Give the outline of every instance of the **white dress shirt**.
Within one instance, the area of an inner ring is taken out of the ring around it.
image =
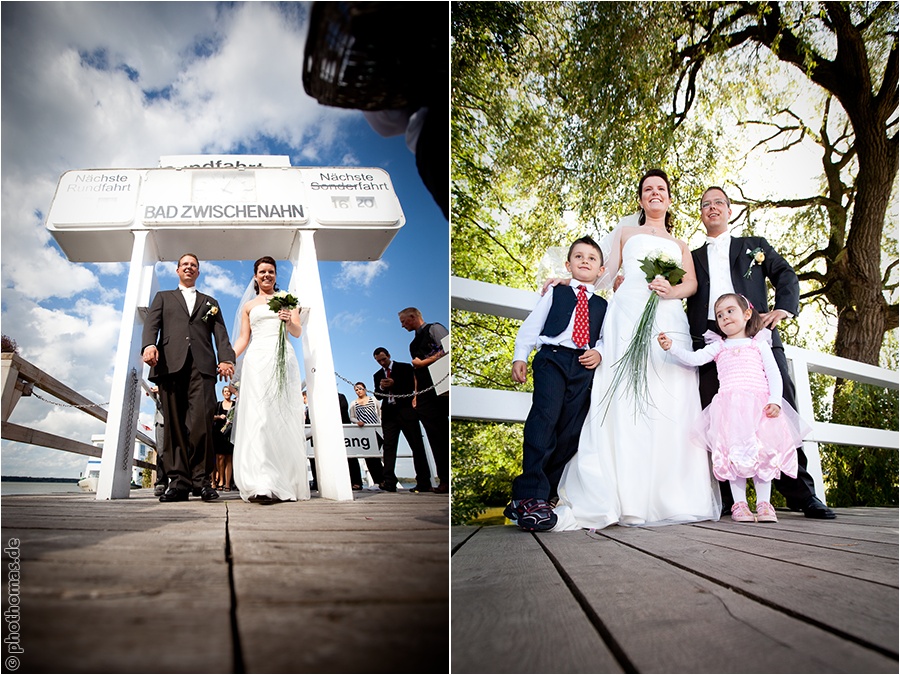
[[[535,308],[523,322],[517,334],[514,351],[514,361],[527,361],[530,353],[544,345],[562,346],[574,349],[579,349],[572,340],[572,333],[575,317],[574,309],[566,329],[557,336],[546,336],[540,334],[548,316],[552,304],[553,296],[552,288],[540,298]],[[594,293],[594,286],[571,278],[569,285],[577,296],[577,287],[584,284],[589,299]],[[598,338],[596,344],[591,348],[601,353],[602,339]]]
[[[732,239],[730,233],[726,232],[714,238],[709,237],[707,241],[707,252],[709,268],[710,287],[708,320],[715,321],[715,302],[722,295],[735,292],[731,276],[729,255]]]
[[[196,302],[197,292],[195,287],[186,287],[180,283],[178,287],[181,292],[186,302],[189,315],[193,313],[194,307]]]

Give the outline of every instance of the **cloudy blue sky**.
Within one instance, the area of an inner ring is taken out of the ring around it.
[[[400,327],[396,312],[407,306],[419,306],[427,320],[449,325],[448,224],[419,179],[413,157],[401,137],[383,138],[372,131],[359,112],[321,106],[302,90],[301,67],[309,10],[309,3],[166,3],[2,2],[2,254],[2,332],[17,341],[23,357],[94,401],[108,402],[127,277],[127,263],[86,264],[69,262],[43,223],[61,173],[72,169],[156,167],[162,155],[221,154],[286,154],[294,166],[381,167],[389,173],[407,221],[380,260],[369,263],[321,262],[320,269],[337,374],[369,384],[377,366],[371,356],[374,346],[385,346],[400,360],[408,360],[409,333]],[[86,464],[83,456],[3,441],[2,475],[77,477]],[[23,398],[10,421],[88,442],[104,425],[77,411]],[[252,261],[202,262],[198,287],[220,299],[228,326],[252,271]],[[178,284],[171,262],[157,265],[161,288]],[[290,276],[290,264],[281,263],[278,274],[285,287]],[[338,379],[338,389],[352,399],[352,387]],[[144,404],[141,421],[151,421],[151,408]]]

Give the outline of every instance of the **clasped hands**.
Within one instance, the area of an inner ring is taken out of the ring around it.
[[[152,345],[146,347],[142,355],[143,362],[152,367],[156,366],[159,360],[159,354],[156,346]],[[218,363],[217,370],[220,381],[229,380],[234,374],[234,365],[227,362]]]
[[[217,370],[219,377],[220,381],[230,380],[234,374],[234,365],[230,363],[226,362],[218,363]]]

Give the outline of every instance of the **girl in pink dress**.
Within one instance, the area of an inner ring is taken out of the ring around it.
[[[732,519],[738,522],[778,522],[770,501],[772,480],[784,473],[796,478],[797,468],[797,447],[809,430],[796,413],[782,398],[782,379],[771,349],[771,331],[762,327],[762,318],[745,297],[738,294],[724,294],[715,303],[717,327],[725,337],[709,331],[704,336],[708,344],[701,350],[691,352],[676,345],[662,332],[658,337],[659,345],[686,366],[696,366],[715,361],[720,384],[719,391],[698,421],[695,431],[711,453],[713,471],[717,479],[728,481],[733,495]],[[757,511],[755,517],[748,507],[746,495],[746,479],[752,477],[757,495]]]

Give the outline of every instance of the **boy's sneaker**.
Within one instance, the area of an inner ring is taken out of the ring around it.
[[[750,510],[747,502],[741,501],[733,504],[731,508],[731,517],[734,522],[754,522],[756,519]]]
[[[504,516],[515,523],[519,528],[528,531],[544,531],[552,529],[557,524],[557,516],[550,505],[546,500],[537,498],[528,498],[520,500],[512,500],[504,511]]]
[[[756,518],[757,522],[768,523],[778,522],[774,507],[768,502],[757,502],[757,509]]]

